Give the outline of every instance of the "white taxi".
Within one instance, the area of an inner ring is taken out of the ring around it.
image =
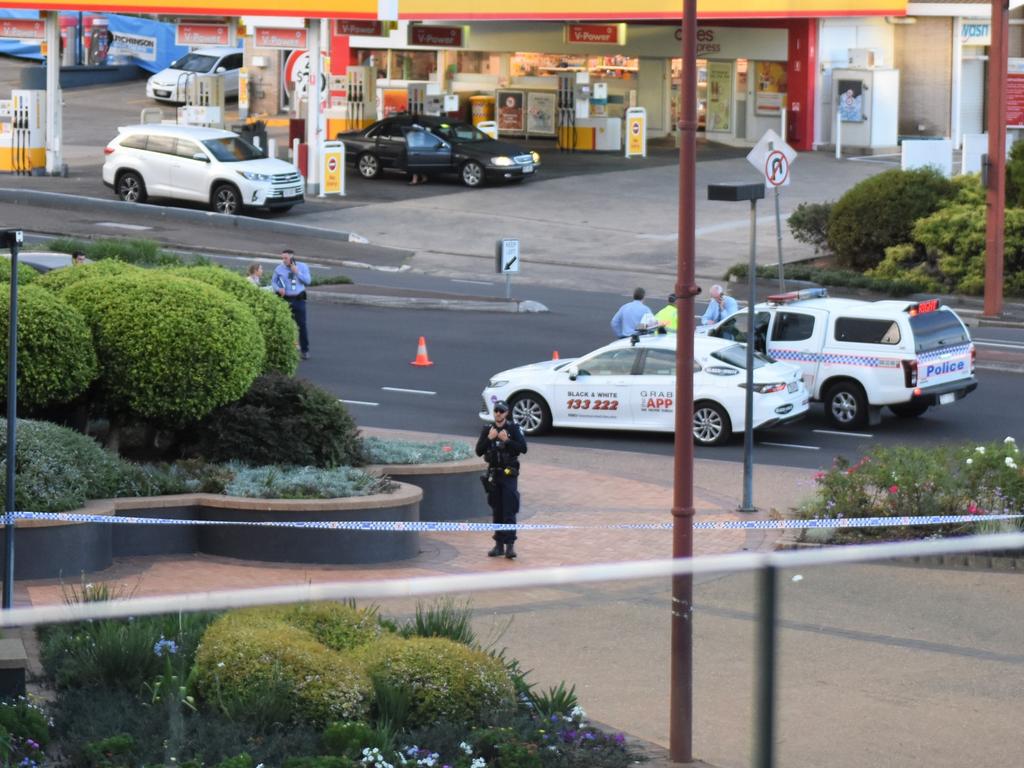
[[[815,288],[771,296],[754,310],[754,341],[757,352],[800,366],[806,387],[814,399],[824,402],[826,418],[837,428],[851,429],[878,423],[883,405],[899,417],[912,418],[922,415],[930,406],[945,406],[963,398],[977,387],[975,376],[975,348],[967,328],[955,312],[935,298],[925,301],[887,300],[873,302],[829,297],[825,289]],[[748,313],[740,312],[697,332],[738,342],[747,341]]]
[[[676,334],[667,334],[619,340],[578,358],[546,361],[507,370],[493,375],[484,390],[480,419],[492,420],[494,403],[503,399],[510,404],[512,416],[527,435],[541,434],[552,426],[584,428],[673,432],[675,427]],[[693,438],[698,445],[717,445],[726,442],[734,432],[742,432],[745,427],[745,346],[713,337],[695,337]],[[753,427],[762,429],[803,417],[809,408],[809,396],[796,366],[774,361],[757,353],[754,359]]]

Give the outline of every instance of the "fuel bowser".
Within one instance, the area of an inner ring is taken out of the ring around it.
[[[46,164],[46,92],[42,90],[12,90],[10,100],[0,100],[0,172],[27,175],[44,172]]]

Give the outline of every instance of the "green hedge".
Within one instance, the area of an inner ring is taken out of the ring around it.
[[[41,277],[41,273],[31,266],[19,260],[18,268],[19,286],[23,286],[36,281]],[[9,256],[0,256],[0,282],[6,283],[10,284],[11,272],[11,262]]]
[[[183,260],[178,255],[162,250],[159,243],[152,240],[132,238],[102,238],[94,240],[85,240],[74,238],[58,238],[49,242],[43,247],[47,250],[69,253],[82,250],[91,261],[115,260],[119,262],[144,266],[167,266],[181,264]]]
[[[887,247],[909,241],[914,224],[917,220],[934,212],[946,201],[954,197],[957,189],[952,182],[936,171],[929,169],[905,171],[894,169],[864,180],[852,187],[833,205],[828,222],[828,243],[840,266],[860,270],[875,267],[883,258]]]
[[[259,289],[243,277],[221,266],[211,266],[174,267],[170,273],[196,280],[213,286],[231,295],[249,308],[257,322],[264,340],[266,352],[263,373],[276,372],[291,376],[297,371],[299,356],[297,345],[298,331],[288,306],[281,298],[269,291]]]
[[[261,370],[265,354],[263,340],[255,320],[247,308],[223,292],[190,280],[157,273],[133,274],[83,281],[67,288],[61,295],[83,314],[91,328],[100,365],[99,385],[107,405],[113,410],[172,425],[200,419],[215,408],[242,397]]]
[[[194,672],[195,685],[201,696],[215,706],[229,702],[239,714],[246,715],[245,706],[266,706],[267,702],[254,701],[248,692],[255,691],[263,697],[277,697],[276,705],[293,719],[322,725],[339,720],[362,720],[366,719],[372,686],[369,677],[358,660],[332,650],[306,631],[287,622],[279,609],[253,609],[233,612],[218,619],[206,632],[197,651]]]
[[[260,376],[241,399],[215,410],[184,437],[187,454],[200,456],[215,462],[237,460],[252,465],[292,465],[328,468],[342,465],[357,466],[364,464],[357,426],[345,407],[335,396],[309,382],[276,374]]]
[[[20,287],[18,299],[18,354],[17,367],[18,403],[20,407],[32,410],[54,404],[70,402],[84,393],[98,374],[98,364],[92,341],[92,335],[81,314],[54,294],[39,286],[30,284]],[[0,381],[6,382],[7,378],[10,299],[9,283],[0,283],[0,366]],[[6,388],[0,401],[6,403]]]
[[[410,696],[408,719],[409,728],[425,726],[440,720],[458,723],[478,723],[485,716],[511,712],[515,706],[513,685],[503,664],[485,653],[447,639],[414,637],[409,639],[385,638],[355,651],[372,678],[389,687],[407,692]]]
[[[71,266],[53,270],[39,277],[38,283],[49,290],[59,294],[71,286],[83,281],[93,279],[107,279],[128,274],[142,274],[142,269],[138,267],[118,261],[110,260],[75,266]]]

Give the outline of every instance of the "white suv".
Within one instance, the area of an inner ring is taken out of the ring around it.
[[[824,401],[826,417],[838,428],[852,429],[879,422],[881,407],[886,406],[899,417],[918,417],[932,405],[946,405],[964,397],[977,387],[975,376],[975,347],[964,324],[953,310],[940,304],[938,299],[921,302],[890,300],[871,302],[827,297],[826,289],[809,289],[770,297],[767,303],[755,305],[755,348],[775,359],[801,366],[805,386],[815,400]],[[704,331],[710,335],[742,342],[747,340],[747,311],[735,314]]]
[[[122,201],[143,202],[148,198],[166,198],[202,203],[221,213],[234,214],[247,207],[286,209],[304,201],[305,183],[297,168],[289,162],[265,157],[262,151],[230,131],[183,125],[146,124],[119,128],[119,135],[106,146],[102,173],[104,183],[115,190]]]

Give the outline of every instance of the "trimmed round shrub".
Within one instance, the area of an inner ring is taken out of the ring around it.
[[[415,638],[405,639],[385,637],[379,641],[362,647],[355,652],[376,684],[408,692],[410,698],[408,728],[426,726],[440,720],[454,723],[479,722],[483,714],[514,710],[514,687],[502,663],[488,654],[444,638]]]
[[[37,285],[19,286],[18,305],[18,349],[17,370],[18,406],[35,409],[54,404],[70,402],[85,392],[98,373],[98,364],[91,333],[82,315],[56,295]],[[4,341],[0,345],[0,380],[6,382],[8,371],[8,344],[10,297],[10,283],[0,283],[0,336]],[[5,389],[0,402],[7,402]]]
[[[260,376],[241,400],[217,409],[192,429],[186,439],[186,452],[216,462],[235,460],[256,466],[273,464],[322,467],[359,466],[364,463],[357,426],[342,403],[333,395],[309,382],[276,374]]]
[[[61,295],[82,313],[91,328],[100,365],[100,386],[107,405],[114,411],[173,425],[201,419],[215,408],[243,396],[261,370],[264,357],[264,342],[251,312],[237,300],[217,289],[167,274],[139,272],[98,280],[82,281],[66,289]]]
[[[320,725],[339,720],[366,720],[372,687],[369,677],[356,659],[328,648],[307,631],[287,623],[283,609],[246,609],[228,614],[215,621],[204,635],[196,655],[194,678],[198,692],[210,702],[229,707],[238,714],[246,715],[245,705],[266,707],[268,702],[255,700],[250,692],[256,692],[259,699],[275,695],[280,699],[273,704],[296,721],[305,721]]]
[[[23,262],[19,261],[18,270],[19,286],[34,282],[41,278],[41,274],[34,268]],[[0,282],[10,283],[11,277],[11,261],[9,256],[0,257]]]
[[[114,260],[109,260],[88,264],[65,267],[53,270],[39,277],[38,284],[54,292],[60,293],[69,287],[85,280],[96,278],[109,278],[129,274],[142,274],[142,269],[133,265]]]
[[[263,373],[277,372],[291,376],[297,371],[299,354],[296,344],[298,337],[298,328],[285,301],[271,292],[258,288],[240,275],[220,266],[194,266],[174,268],[170,271],[174,274],[203,282],[226,292],[242,302],[254,315],[263,337],[266,351]]]
[[[873,268],[883,259],[885,248],[910,241],[915,221],[932,213],[956,193],[956,186],[937,171],[926,169],[905,171],[894,169],[861,181],[849,190],[833,205],[828,222],[828,243],[841,266],[859,270]]]
[[[385,632],[374,611],[357,609],[349,605],[338,603],[314,603],[291,606],[283,611],[282,619],[291,625],[306,631],[322,644],[336,651],[350,650],[379,639]]]
[[[92,439],[73,430],[47,422],[19,419],[17,425],[15,502],[17,509],[41,512],[59,512],[79,508],[89,499],[112,497],[116,494],[125,466],[117,457],[106,451]],[[0,490],[6,495],[6,459],[0,455]],[[7,432],[7,419],[0,419],[0,441],[6,446]]]

